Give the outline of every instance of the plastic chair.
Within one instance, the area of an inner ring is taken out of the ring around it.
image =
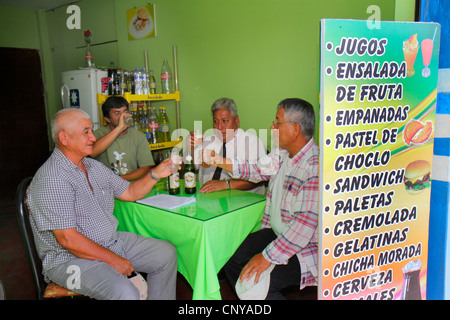
[[[42,272],[42,262],[37,252],[34,240],[34,238],[30,222],[30,215],[26,199],[27,190],[32,179],[30,176],[21,181],[18,187],[16,195],[16,208],[18,221],[25,247],[30,264],[32,274],[36,290],[36,298],[40,300],[57,298],[78,297],[85,297],[79,294],[62,287],[53,282],[47,284],[44,280]]]

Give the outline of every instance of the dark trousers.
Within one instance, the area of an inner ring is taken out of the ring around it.
[[[239,277],[241,271],[254,255],[262,252],[269,243],[276,239],[276,235],[272,229],[263,229],[253,233],[249,234],[224,267],[225,274],[233,289]],[[285,288],[294,285],[300,285],[300,277],[301,277],[299,261],[296,255],[292,256],[287,265],[276,265],[271,274],[271,278],[269,290],[266,300],[283,300],[285,298],[280,291]]]

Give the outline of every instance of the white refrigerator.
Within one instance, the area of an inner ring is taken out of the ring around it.
[[[99,106],[97,102],[97,94],[101,93],[107,96],[108,92],[108,74],[106,70],[92,69],[80,69],[76,70],[62,72],[61,100],[62,98],[63,108],[78,108],[83,110],[89,114],[95,130],[101,125],[101,122]]]

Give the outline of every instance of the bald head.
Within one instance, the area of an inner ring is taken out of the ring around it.
[[[79,109],[73,108],[69,108],[65,109],[62,109],[55,114],[52,121],[52,138],[56,145],[60,144],[59,138],[58,136],[60,131],[72,132],[74,127],[80,119],[90,119],[89,115],[84,111]]]

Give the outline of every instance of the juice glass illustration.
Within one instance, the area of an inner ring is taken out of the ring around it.
[[[422,265],[422,262],[419,260],[415,261],[412,261],[405,265],[402,270],[404,277],[403,287],[402,294],[402,300],[421,300],[420,278],[419,278]]]
[[[403,48],[404,58],[407,65],[407,77],[410,77],[414,75],[415,71],[413,67],[417,54],[419,48],[419,44],[417,40],[417,34],[416,34],[412,36],[407,40],[403,41]]]
[[[430,76],[430,71],[429,66],[432,54],[433,48],[433,40],[431,39],[425,39],[421,42],[422,56],[423,60],[424,68],[422,71],[422,77],[426,77]]]

